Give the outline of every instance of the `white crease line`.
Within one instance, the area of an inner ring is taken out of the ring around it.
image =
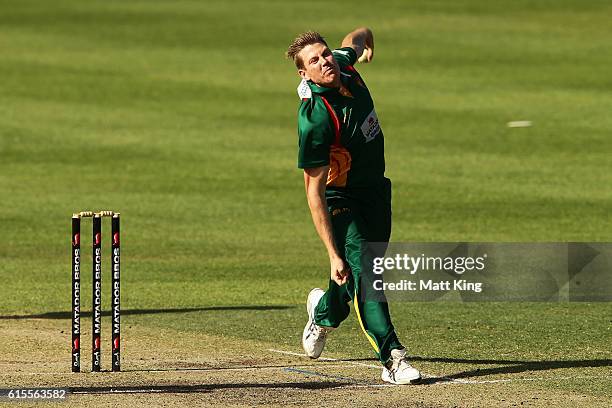
[[[360,366],[377,369],[382,369],[382,366],[362,363],[326,357],[319,357],[318,360],[341,362],[347,364],[343,367],[356,366]],[[281,354],[296,356],[300,357],[307,358],[306,354],[274,349],[267,349],[269,351]],[[431,375],[421,373],[424,378],[442,378],[439,376]],[[393,384],[381,384],[379,385],[366,385],[369,386],[396,386]],[[460,382],[460,380],[448,379],[447,378],[447,382],[453,382],[455,381]],[[326,366],[331,366],[330,364]]]
[[[544,381],[549,380],[549,381],[581,379],[603,379],[608,378],[612,379],[612,376],[579,376],[553,377],[545,378],[547,377],[524,378],[489,380],[471,380],[455,379],[444,377],[423,376],[423,378],[436,378],[441,380],[441,381],[426,385],[463,385],[484,384],[505,383],[525,381]],[[402,385],[388,384],[374,384],[370,385],[354,384],[350,384],[343,387],[363,388],[378,387],[402,387]]]
[[[437,376],[423,375],[423,378],[436,378],[443,380],[429,385],[470,384],[483,384],[506,383],[524,381],[553,381],[583,379],[612,379],[612,376],[579,376],[545,377],[521,378],[508,379],[486,380],[474,380],[454,379],[441,376]],[[310,365],[294,365],[291,367],[280,366],[276,367],[248,367],[226,368],[210,368],[198,370],[190,369],[164,370],[156,370],[148,371],[144,370],[124,371],[121,373],[136,373],[140,374],[147,373],[170,373],[179,372],[183,374],[190,372],[204,374],[208,372],[235,371],[269,370],[272,371],[295,367],[306,368],[317,367],[311,363]],[[89,372],[75,373],[67,372],[63,373],[55,372],[21,373],[18,372],[14,373],[0,373],[0,377],[5,376],[64,376],[68,376],[73,374],[77,377],[82,374],[89,374]],[[349,387],[360,388],[383,387],[401,387],[401,385],[387,384],[352,384],[350,385],[344,385],[343,388]],[[347,368],[347,364],[326,364],[325,367],[343,368]],[[276,351],[282,354],[305,356],[295,353],[281,351]],[[327,358],[330,361],[343,361],[341,360]],[[95,377],[104,374],[104,373],[94,373]],[[365,366],[373,367],[370,364]]]
[[[319,357],[317,360],[329,361],[340,362],[351,365],[357,366],[361,366],[371,368],[380,369],[383,367],[379,365],[368,364],[352,361],[347,361],[339,359],[332,358],[326,357]],[[268,349],[268,351],[277,353],[282,354],[296,356],[305,358],[309,358],[305,354],[281,350],[273,349]]]

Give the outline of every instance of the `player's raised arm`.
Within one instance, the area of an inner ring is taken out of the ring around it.
[[[366,27],[361,27],[351,32],[345,36],[340,47],[350,47],[354,49],[358,58],[358,62],[367,63],[372,61],[374,54],[374,40],[372,31]]]

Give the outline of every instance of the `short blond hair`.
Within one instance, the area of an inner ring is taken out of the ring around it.
[[[312,31],[307,31],[297,36],[293,41],[289,47],[286,53],[286,57],[293,60],[297,68],[304,68],[303,62],[299,56],[300,51],[307,46],[312,44],[321,43],[328,47],[326,42],[322,36],[318,32]]]

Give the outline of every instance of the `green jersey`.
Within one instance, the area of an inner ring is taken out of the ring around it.
[[[302,81],[298,89],[298,93],[302,99],[298,114],[298,125],[299,143],[298,168],[309,168],[330,165],[326,193],[326,197],[349,197],[364,189],[377,187],[384,183],[385,162],[384,157],[384,138],[369,91],[362,79],[353,66],[357,59],[355,51],[350,47],[333,50],[333,54],[340,67],[342,83],[352,96],[341,95],[338,89],[321,87],[309,81]]]

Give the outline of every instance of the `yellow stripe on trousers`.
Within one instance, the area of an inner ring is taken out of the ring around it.
[[[357,316],[360,325],[362,330],[376,352],[376,353],[380,354],[380,351],[375,341],[367,332],[362,321],[359,309],[359,307],[357,299],[357,292],[355,289],[354,302],[354,306]]]

